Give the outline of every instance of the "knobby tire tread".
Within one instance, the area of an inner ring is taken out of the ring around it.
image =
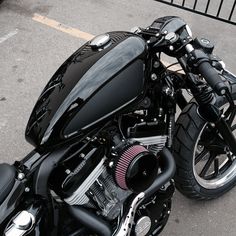
[[[194,176],[192,166],[193,152],[195,145],[196,140],[199,134],[199,130],[203,129],[205,122],[197,113],[197,104],[194,102],[190,102],[184,109],[180,115],[176,123],[176,127],[174,136],[173,147],[173,151],[176,162],[176,166],[177,168],[176,172],[175,177],[176,188],[183,194],[188,197],[192,199],[199,200],[208,200],[216,198],[222,195],[236,185],[236,181],[225,188],[219,190],[221,191],[213,190],[215,191],[210,191],[204,188],[198,184]]]

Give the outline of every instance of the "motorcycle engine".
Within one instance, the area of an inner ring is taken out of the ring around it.
[[[98,145],[99,137],[96,141],[92,142],[84,148],[80,148],[79,151],[74,154],[66,160],[62,167],[58,170],[65,175],[56,175],[52,178],[57,178],[57,186],[53,189],[60,198],[69,205],[77,205],[92,209],[98,214],[110,221],[116,219],[123,211],[124,204],[130,195],[142,192],[152,184],[156,177],[159,170],[159,157],[158,152],[162,150],[167,140],[167,136],[163,135],[159,135],[148,137],[137,137],[131,136],[126,139],[120,139],[120,134],[115,134],[110,139],[111,147],[109,153],[105,152],[101,145]],[[138,232],[142,230],[142,224],[147,224],[147,218],[135,218],[138,226],[134,229]],[[153,208],[153,199],[150,203],[145,203]],[[138,212],[145,211],[141,207]]]
[[[123,190],[116,185],[112,176],[108,172],[105,165],[106,160],[107,159],[103,158],[97,167],[91,173],[83,183],[83,184],[79,186],[77,190],[70,196],[64,199],[64,201],[71,205],[78,205],[91,208],[98,209],[102,216],[110,220],[115,219],[120,213],[121,208],[125,200],[132,192]]]

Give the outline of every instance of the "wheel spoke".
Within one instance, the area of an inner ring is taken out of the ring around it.
[[[222,174],[226,171],[227,171],[227,170],[233,163],[232,159],[228,157],[228,161],[219,169],[219,173]]]
[[[200,174],[199,175],[200,177],[204,177],[209,169],[211,165],[215,158],[215,155],[211,155],[203,168]]]
[[[219,160],[220,159],[216,158],[214,160],[214,175],[216,178],[219,174]]]
[[[198,155],[197,156],[195,159],[195,165],[199,163],[199,161],[201,161],[209,152],[209,151],[205,149]]]

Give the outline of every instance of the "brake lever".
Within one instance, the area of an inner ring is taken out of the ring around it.
[[[229,107],[225,113],[224,116],[224,118],[227,118],[228,116],[230,117],[226,120],[229,126],[231,126],[236,114],[236,107],[234,103],[234,101],[232,97],[230,92],[228,91],[225,95],[226,98],[229,103]]]
[[[222,72],[222,76],[227,80],[228,80],[233,83],[236,83],[236,75],[235,75],[231,72],[225,69],[223,69]]]

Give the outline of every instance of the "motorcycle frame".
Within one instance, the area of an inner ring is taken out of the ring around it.
[[[36,226],[38,231],[45,235],[57,235],[61,228],[54,227],[55,225],[59,225],[60,211],[57,209],[60,204],[55,202],[49,192],[48,184],[51,172],[57,167],[58,163],[63,160],[72,146],[66,143],[65,146],[45,153],[40,150],[33,151],[20,162],[16,162],[15,165],[18,173],[18,177],[13,188],[1,206],[5,206],[5,211],[1,212],[0,223],[5,228],[8,223],[2,221],[4,219],[9,221],[13,215],[23,209],[22,208],[21,202],[28,202],[27,194],[37,197],[33,203],[29,201],[29,205],[25,205],[26,208],[32,208],[33,205],[39,202],[41,205],[45,206],[45,210],[41,214],[42,221],[43,215],[47,215],[47,230],[46,232],[40,224]],[[192,89],[192,87],[187,87],[187,83],[184,83],[180,86],[174,87],[174,94],[166,91],[165,101],[168,107],[166,116],[167,118],[166,126],[170,141],[172,138],[172,134],[174,130],[174,121],[173,117],[176,112],[176,105],[178,105],[182,110],[188,103],[182,93],[182,89]],[[236,147],[236,142],[235,138],[231,139],[232,133],[224,117],[218,116],[216,120],[215,119],[216,127],[224,138],[225,137],[226,141],[235,153],[234,147]],[[155,181],[151,188],[145,191],[145,194],[149,197],[169,179],[169,176],[174,174],[175,168],[173,164],[170,160],[167,160],[167,174],[159,176],[158,181]],[[160,65],[157,69],[151,68],[149,77],[153,73],[168,74],[167,68],[160,62]],[[182,74],[176,73],[176,78],[182,80],[188,80],[188,76]],[[234,108],[228,94],[228,98],[231,103],[232,114],[235,111],[235,106]],[[210,110],[208,115],[212,117],[214,115],[214,110]],[[160,60],[157,56],[152,55],[150,59]],[[171,156],[165,148],[166,156]],[[75,144],[81,140],[73,140]],[[169,147],[171,148],[171,143],[168,143]],[[206,120],[210,122],[215,120]],[[101,223],[98,219],[97,223]],[[154,80],[152,83],[156,83]],[[23,198],[21,196],[25,194]],[[67,211],[63,212],[66,214]],[[193,84],[192,86],[197,86]],[[168,173],[168,168],[170,169]]]

